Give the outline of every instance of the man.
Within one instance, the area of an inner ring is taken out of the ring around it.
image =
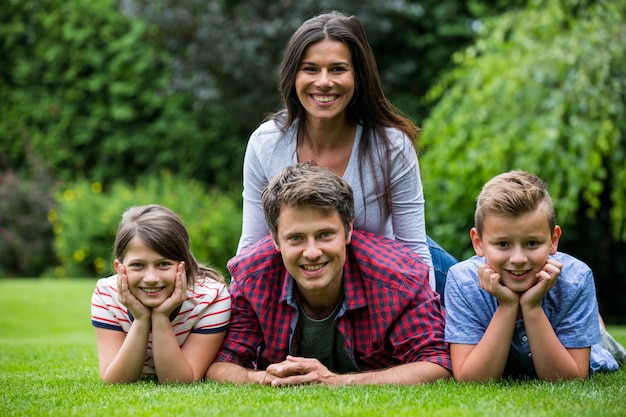
[[[232,277],[230,289],[233,309],[230,327],[220,352],[206,374],[207,379],[229,382],[270,384],[276,386],[312,383],[337,385],[344,384],[407,384],[426,383],[450,376],[451,362],[444,336],[444,324],[439,297],[429,288],[429,268],[408,248],[389,239],[353,229],[354,209],[353,193],[349,185],[331,170],[307,162],[286,167],[271,181],[262,194],[263,208],[270,235],[231,260],[227,266]]]

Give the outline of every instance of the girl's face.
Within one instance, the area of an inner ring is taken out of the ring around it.
[[[522,214],[518,216],[500,216],[492,215],[486,216],[483,228],[482,237],[478,236],[477,230],[473,228],[470,234],[475,251],[478,256],[484,256],[488,265],[501,276],[502,284],[512,290],[519,293],[524,292],[537,282],[537,273],[541,271],[546,263],[549,256],[556,253],[561,232],[560,226],[556,226],[554,230],[550,230],[547,215],[539,209],[532,212]]]
[[[149,247],[138,237],[134,237],[128,244],[124,258],[121,262],[126,269],[130,291],[138,300],[146,306],[151,308],[159,306],[173,293],[175,283],[178,261],[167,259]],[[115,260],[114,263],[115,270],[117,271],[121,261]]]
[[[308,114],[309,118],[321,120],[330,120],[345,116],[345,111],[355,92],[355,80],[349,48],[342,42],[327,39],[312,44],[306,49],[298,70],[295,81],[295,86],[298,98]]]

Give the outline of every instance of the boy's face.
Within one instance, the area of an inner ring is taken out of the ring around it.
[[[274,238],[276,247],[281,253],[285,266],[296,282],[300,293],[310,301],[317,300],[332,299],[338,296],[342,290],[343,270],[346,258],[346,246],[351,240],[351,229],[346,236],[345,228],[337,212],[327,212],[316,208],[306,207],[295,207],[282,206],[280,212],[277,234]]]
[[[524,292],[537,282],[537,274],[547,262],[548,256],[556,253],[561,230],[559,226],[551,230],[545,213],[540,209],[517,216],[503,216],[489,215],[485,217],[482,236],[478,236],[478,231],[474,228],[469,232],[476,255],[485,257],[487,263],[495,272],[500,274],[503,285],[516,292]]]

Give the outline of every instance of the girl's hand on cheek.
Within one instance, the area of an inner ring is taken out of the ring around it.
[[[118,279],[117,283],[118,293],[118,297],[121,304],[125,306],[132,315],[135,320],[148,319],[151,315],[151,309],[147,307],[137,299],[131,291],[128,282],[126,267],[120,263],[118,270]]]
[[[159,306],[154,309],[154,313],[162,314],[167,316],[179,306],[188,298],[187,293],[187,279],[184,260],[177,265],[176,277],[175,279],[174,290],[170,296]]]
[[[478,278],[480,287],[490,294],[496,297],[501,304],[511,304],[511,305],[519,303],[519,296],[514,292],[502,284],[501,275],[488,265],[484,264],[478,265]]]

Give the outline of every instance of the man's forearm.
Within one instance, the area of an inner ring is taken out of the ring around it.
[[[381,385],[385,384],[404,385],[409,385],[431,383],[439,379],[446,379],[451,377],[451,372],[437,364],[429,362],[414,362],[396,366],[382,370],[341,375],[342,378],[347,378],[347,384],[368,384]]]
[[[237,364],[226,362],[214,362],[207,371],[206,375],[206,379],[221,382],[227,382],[239,384],[254,383],[262,383],[264,372],[255,371],[241,366]]]

